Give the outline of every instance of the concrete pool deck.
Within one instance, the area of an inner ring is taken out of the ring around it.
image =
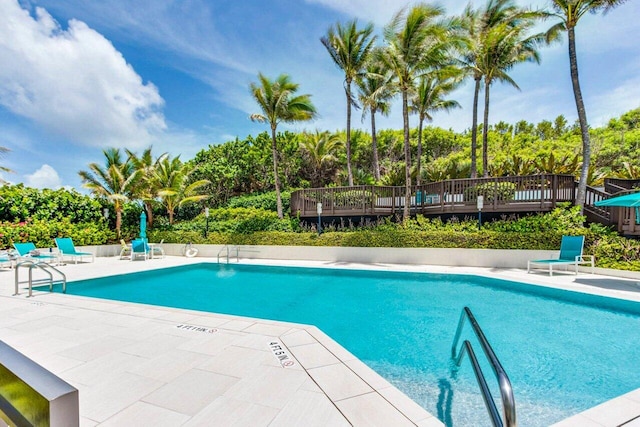
[[[442,426],[441,422],[408,398],[317,328],[303,325],[59,294],[39,293],[33,298],[26,298],[26,290],[14,297],[14,270],[2,270],[0,274],[0,339],[79,389],[81,426],[133,425],[138,426],[294,426]],[[520,269],[501,269],[307,261],[279,261],[242,259],[242,263],[474,274],[631,300],[640,302],[640,286],[638,280],[587,274],[556,274],[552,278],[541,272],[531,275]],[[210,258],[168,257],[161,259],[131,262],[113,257],[97,257],[95,263],[69,264],[60,268],[70,281],[215,260]],[[640,426],[640,393],[640,388],[561,422],[556,426]]]

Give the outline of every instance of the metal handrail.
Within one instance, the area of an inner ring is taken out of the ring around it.
[[[32,297],[32,290],[33,284],[45,283],[49,282],[49,289],[52,293],[54,283],[61,283],[63,292],[66,293],[66,275],[58,269],[49,264],[41,262],[35,262],[32,260],[26,260],[16,264],[15,275],[15,291],[14,296],[19,294],[19,285],[22,284],[28,283],[28,297]],[[19,277],[19,273],[20,267],[29,267],[28,280],[20,282]],[[48,275],[48,279],[46,278],[33,280],[33,269],[38,268]],[[53,276],[50,270],[52,270],[59,274],[63,279],[54,282]]]
[[[217,262],[219,265],[220,261],[220,256],[222,252],[226,250],[226,254],[227,264],[229,264],[229,260],[230,252],[229,254],[230,248],[230,244],[229,246],[228,244],[223,247],[220,250],[217,255]],[[235,245],[231,248],[235,249],[236,255],[236,262],[239,262],[239,248]]]
[[[474,372],[482,393],[484,401],[494,426],[516,427],[517,425],[515,402],[511,383],[499,360],[496,355],[471,311],[468,307],[464,307],[462,311],[452,346],[452,358],[455,362],[457,367],[459,367],[466,351],[469,355]],[[499,385],[503,409],[503,419],[501,419],[483,373],[481,369],[471,345],[468,339],[464,341],[459,353],[457,353],[458,344],[466,318],[468,319],[485,355],[491,366]]]

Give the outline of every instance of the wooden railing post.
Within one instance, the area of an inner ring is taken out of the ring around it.
[[[395,211],[396,191],[396,186],[392,187],[392,199],[391,208],[392,215],[395,215]]]
[[[558,176],[554,174],[553,176],[552,174],[552,206],[555,210],[557,204],[558,188]]]

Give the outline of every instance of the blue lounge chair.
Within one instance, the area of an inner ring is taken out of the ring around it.
[[[40,253],[34,244],[30,242],[24,243],[13,243],[14,247],[18,253],[19,258],[23,260],[32,260],[49,263],[54,262],[58,262],[58,257],[52,254]]]
[[[144,261],[148,259],[150,255],[150,251],[149,246],[146,239],[134,239],[131,244],[131,262],[138,257],[143,257]]]
[[[55,242],[59,252],[61,261],[64,261],[64,258],[67,257],[72,258],[77,265],[78,259],[79,257],[82,262],[83,257],[91,257],[91,262],[93,262],[95,258],[93,253],[87,252],[81,252],[77,251],[75,247],[71,238],[55,238]]]
[[[5,267],[7,267],[12,268],[16,257],[12,257],[10,253],[7,251],[2,250],[4,251],[0,251],[0,268]]]
[[[552,276],[553,268],[554,265],[566,265],[564,266],[574,265],[576,276],[578,273],[578,266],[581,264],[590,264],[592,273],[594,269],[594,259],[593,255],[583,255],[584,236],[562,236],[559,258],[553,259],[534,260],[528,261],[527,272],[530,272],[532,265],[543,265],[548,267],[549,275]]]

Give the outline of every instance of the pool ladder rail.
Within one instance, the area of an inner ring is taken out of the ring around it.
[[[458,324],[452,347],[452,359],[455,361],[456,369],[460,367],[463,357],[467,353],[482,393],[483,398],[493,425],[501,427],[517,427],[515,402],[511,383],[499,360],[496,355],[471,311],[468,307],[464,307],[461,314]],[[468,319],[486,357],[490,364],[498,382],[503,408],[503,418],[501,418],[498,410],[492,396],[485,377],[479,364],[474,351],[469,340],[464,340],[459,352],[457,351],[458,345],[465,321]]]
[[[227,262],[225,263],[229,264],[230,254],[235,250],[235,254],[236,262],[239,262],[239,250],[238,246],[232,245],[228,245],[228,244],[223,247],[220,250],[217,255],[217,261],[219,265],[220,263],[220,259],[222,258],[226,258]]]
[[[41,261],[25,260],[16,264],[15,273],[15,295],[19,295],[19,285],[24,284],[28,284],[28,297],[32,297],[32,286],[49,282],[49,290],[51,293],[54,284],[62,284],[63,293],[66,293],[66,275],[58,269],[51,265]],[[19,281],[19,272],[21,268],[28,268],[28,280]],[[45,273],[47,277],[37,279],[33,279],[33,269],[37,269]],[[58,275],[58,279],[54,279],[54,273]]]

